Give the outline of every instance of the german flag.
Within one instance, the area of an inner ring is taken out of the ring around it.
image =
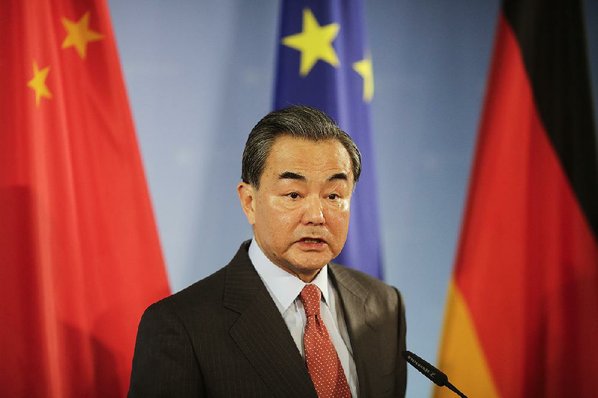
[[[596,397],[598,390],[595,379],[598,367],[598,287],[598,184],[595,134],[586,53],[582,1],[513,0],[502,3],[492,65],[471,179],[467,206],[454,274],[449,291],[444,331],[438,365],[466,395],[474,397]],[[450,396],[451,391],[436,389],[435,397]]]

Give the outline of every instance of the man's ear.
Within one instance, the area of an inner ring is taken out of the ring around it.
[[[252,226],[255,222],[255,189],[252,185],[242,182],[237,185],[237,190],[241,206],[247,218],[248,221]]]

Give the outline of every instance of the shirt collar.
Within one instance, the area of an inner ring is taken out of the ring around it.
[[[294,275],[284,270],[273,263],[268,259],[254,239],[253,239],[250,245],[248,252],[249,257],[256,270],[276,304],[281,314],[285,312],[299,295],[306,283]],[[316,285],[320,290],[325,303],[328,305],[329,301],[328,276],[327,266],[325,265],[311,283]]]

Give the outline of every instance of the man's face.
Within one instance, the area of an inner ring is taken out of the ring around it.
[[[312,280],[320,269],[339,254],[346,240],[349,225],[350,205],[353,183],[351,160],[347,151],[338,140],[311,141],[282,135],[276,139],[269,153],[261,179],[259,189],[245,183],[239,184],[238,191],[243,209],[253,229],[255,239],[262,250],[273,263],[307,282]]]

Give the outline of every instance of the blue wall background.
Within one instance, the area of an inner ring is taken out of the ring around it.
[[[109,1],[114,28],[173,291],[177,291],[226,264],[251,231],[238,204],[235,188],[240,176],[240,160],[245,139],[252,126],[271,109],[279,2],[271,0],[175,1],[146,0]],[[407,306],[408,348],[434,363],[442,327],[445,295],[455,256],[465,198],[499,8],[498,1],[433,0],[423,1],[366,0],[367,24],[375,74],[375,94],[373,104],[373,125],[379,183],[386,281],[402,290]],[[598,98],[598,1],[586,0],[587,27],[592,64],[594,98]],[[428,396],[431,387],[427,379],[410,369],[407,397]]]

